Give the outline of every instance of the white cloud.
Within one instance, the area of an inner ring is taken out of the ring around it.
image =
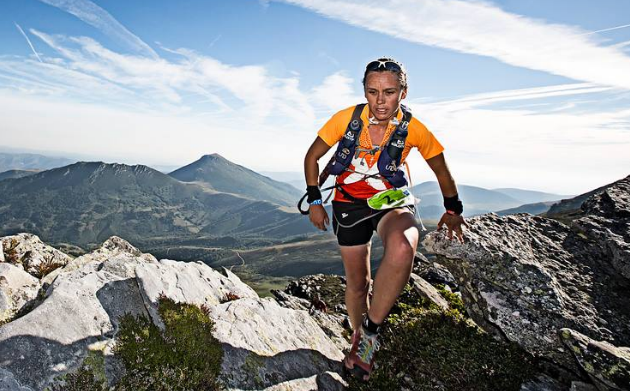
[[[554,192],[563,194],[584,192],[629,175],[630,161],[630,110],[595,112],[584,112],[573,110],[541,112],[532,110],[493,109],[471,106],[462,106],[461,102],[455,101],[452,106],[448,102],[416,103],[411,104],[414,114],[430,128],[445,147],[445,155],[458,182],[488,187],[516,187]],[[434,178],[417,155],[410,160],[416,182],[430,180]],[[509,91],[506,95],[514,95],[516,91]]]
[[[334,112],[358,103],[365,101],[364,97],[355,93],[353,86],[355,81],[347,76],[344,72],[337,72],[325,78],[321,85],[315,87],[311,94],[311,98],[315,104],[325,109],[327,113]]]
[[[585,35],[586,31],[576,27],[550,23],[506,12],[491,4],[479,1],[441,0],[348,0],[283,0],[288,3],[298,5],[349,24],[396,37],[412,42],[444,48],[466,53],[492,57],[508,64],[546,72],[586,82],[630,89],[630,57],[618,48],[601,46],[599,41],[592,35]]]
[[[109,13],[94,3],[88,0],[39,0],[42,2],[60,9],[75,16],[84,22],[100,30],[107,35],[115,39],[124,44],[128,47],[139,53],[152,58],[157,58],[158,56],[152,48],[122,25]]]
[[[59,57],[45,57],[43,64],[17,58],[0,57],[0,78],[11,80],[11,86],[18,89],[36,88],[79,101],[97,101],[104,105],[126,106],[142,110],[167,110],[174,113],[196,111],[212,112],[218,114],[249,116],[261,121],[270,118],[290,117],[296,120],[312,122],[316,116],[306,94],[299,89],[299,77],[272,77],[265,67],[258,65],[232,66],[185,49],[168,50],[178,56],[173,60],[121,54],[107,49],[91,38],[51,35],[35,30],[30,31],[58,53]]]

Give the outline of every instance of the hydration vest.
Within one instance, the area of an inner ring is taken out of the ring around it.
[[[402,153],[404,149],[407,135],[408,135],[408,126],[412,116],[411,112],[402,104],[400,107],[403,113],[403,117],[390,137],[385,146],[381,151],[377,164],[379,175],[387,180],[394,187],[399,188],[407,185],[407,181],[401,168]],[[355,108],[351,119],[344,134],[343,138],[339,141],[337,149],[324,171],[328,174],[339,175],[346,171],[355,155],[360,142],[360,135],[363,128],[363,122],[360,117],[363,110],[366,104],[359,104]]]

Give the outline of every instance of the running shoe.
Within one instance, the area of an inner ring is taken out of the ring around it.
[[[380,347],[380,343],[378,340],[378,334],[368,332],[363,326],[353,333],[351,349],[344,359],[344,367],[354,376],[365,381],[369,380],[369,378],[374,366],[374,359],[376,351],[378,351]]]

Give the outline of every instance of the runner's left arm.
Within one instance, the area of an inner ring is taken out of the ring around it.
[[[437,180],[446,203],[447,203],[447,200],[457,200],[459,203],[457,187],[455,181],[450,172],[443,153],[440,153],[426,161],[436,176]],[[463,243],[463,234],[462,227],[468,227],[463,217],[459,213],[453,214],[452,211],[443,214],[438,224],[438,230],[440,230],[444,224],[447,226],[448,239],[453,239],[453,231],[455,231],[458,239]]]

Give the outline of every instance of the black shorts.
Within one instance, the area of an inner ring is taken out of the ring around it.
[[[366,204],[332,201],[333,213],[333,230],[337,237],[339,245],[346,246],[362,245],[369,242],[380,221],[386,214],[395,209],[379,210],[372,209]],[[415,213],[415,206],[405,206],[410,212]]]

